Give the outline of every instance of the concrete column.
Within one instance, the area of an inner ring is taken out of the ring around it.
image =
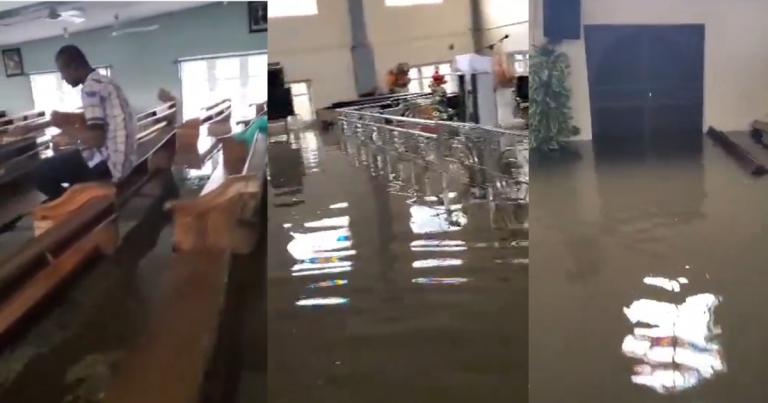
[[[377,85],[377,80],[374,54],[368,39],[367,28],[365,17],[363,0],[347,0],[350,21],[352,44],[351,50],[357,93],[361,94],[369,91]]]
[[[470,0],[471,26],[472,31],[473,47],[474,52],[478,54],[483,54],[485,43],[485,25],[482,10],[481,0]]]

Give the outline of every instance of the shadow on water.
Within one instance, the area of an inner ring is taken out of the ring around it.
[[[768,303],[763,288],[768,279],[765,269],[765,227],[768,216],[768,182],[748,175],[723,151],[699,136],[676,142],[626,145],[574,143],[578,157],[532,159],[531,218],[534,268],[530,281],[530,350],[530,402],[721,402],[734,400],[754,402],[768,401],[768,386],[754,374],[766,373],[768,365],[756,352],[768,349],[768,313],[759,308]]]
[[[34,317],[27,322],[33,324],[21,330],[18,338],[5,345],[0,360],[0,402],[20,402],[53,403],[68,402],[89,403],[98,401],[125,348],[132,342],[146,320],[146,308],[152,285],[164,269],[170,267],[171,244],[159,246],[167,249],[167,253],[154,253],[150,262],[139,264],[158,244],[160,234],[171,218],[162,210],[163,203],[178,193],[169,172],[164,178],[161,196],[150,203],[139,203],[128,206],[125,214],[121,214],[121,226],[135,220],[135,224],[128,230],[114,256],[90,265],[59,293]]]

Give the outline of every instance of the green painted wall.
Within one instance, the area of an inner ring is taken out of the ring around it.
[[[71,43],[81,47],[94,65],[111,65],[113,76],[126,91],[135,109],[145,109],[157,104],[156,95],[158,88],[165,87],[180,97],[181,91],[176,60],[180,58],[238,52],[267,50],[267,33],[248,34],[247,9],[246,2],[230,2],[226,5],[218,3],[137,21],[133,26],[159,24],[160,28],[150,32],[129,34],[113,37],[109,28],[73,34],[67,39],[62,37],[40,40],[7,47],[21,47],[26,72],[49,71],[55,69],[54,58],[55,52],[63,45]],[[3,74],[0,78],[0,108],[13,113],[32,109],[34,105],[29,80],[27,76],[7,78]]]

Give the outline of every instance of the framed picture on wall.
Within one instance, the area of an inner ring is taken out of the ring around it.
[[[12,49],[6,49],[2,50],[2,56],[5,69],[6,77],[12,77],[24,75],[24,70],[23,61],[20,48],[14,48]]]
[[[249,31],[250,33],[265,32],[268,28],[268,5],[267,1],[252,1],[248,3]]]

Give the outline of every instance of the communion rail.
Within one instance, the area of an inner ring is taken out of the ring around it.
[[[431,166],[447,174],[453,167],[460,166],[464,171],[462,176],[467,184],[487,195],[489,201],[500,201],[527,204],[529,199],[528,190],[529,166],[528,159],[529,143],[527,130],[510,130],[464,123],[419,119],[405,116],[413,114],[415,109],[429,107],[423,103],[424,96],[416,96],[394,105],[390,102],[352,107],[339,110],[337,129],[341,135],[371,146],[381,148],[391,154]]]

